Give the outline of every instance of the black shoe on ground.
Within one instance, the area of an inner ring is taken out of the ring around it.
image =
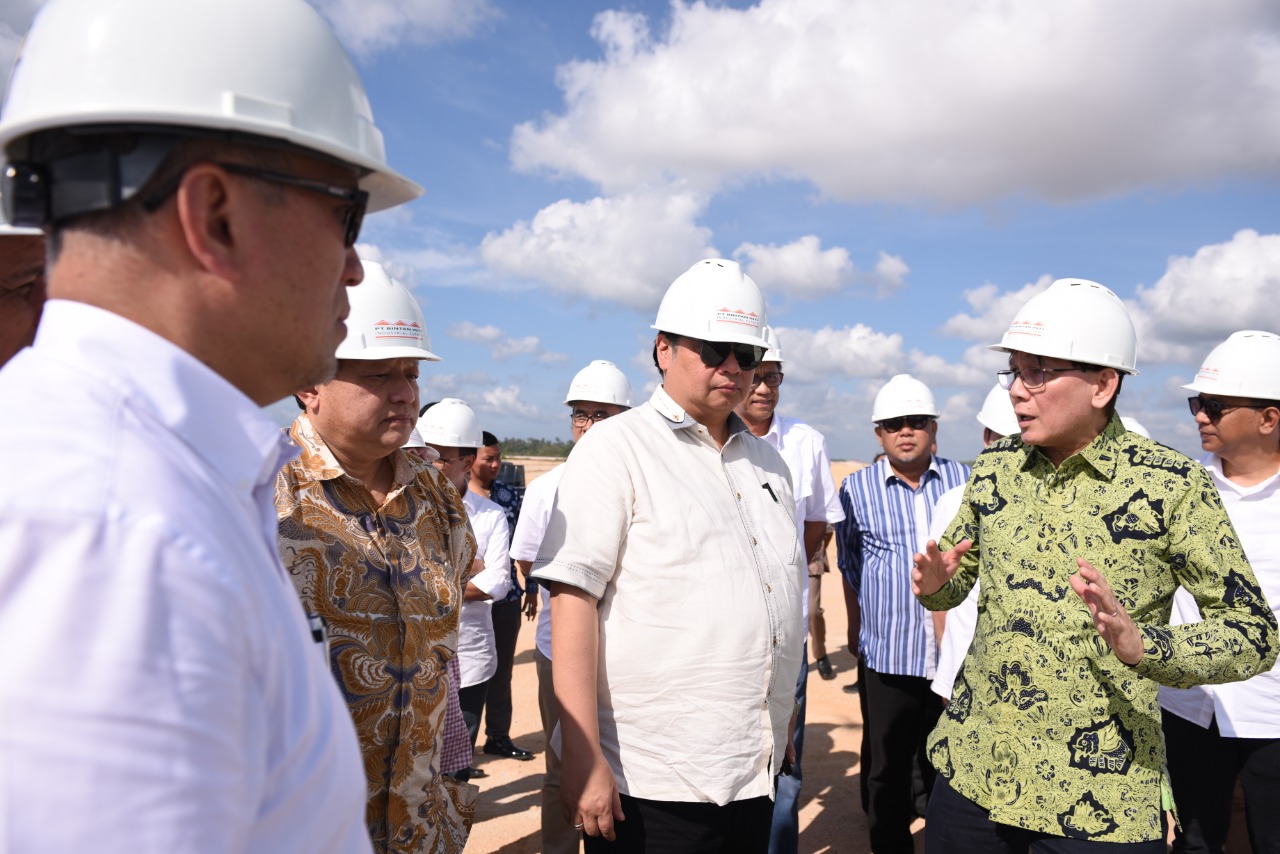
[[[501,737],[488,739],[483,748],[483,754],[512,758],[524,761],[531,760],[535,757],[532,752],[516,746],[509,737]]]
[[[828,681],[835,679],[835,672],[833,667],[826,656],[818,658],[815,662],[816,668],[821,678]]]
[[[444,775],[463,782],[466,782],[471,779],[477,779],[487,777],[487,772],[477,768],[466,768],[453,772],[445,772]]]
[[[842,692],[850,694],[856,694],[860,691],[859,684],[856,682],[842,687]]]

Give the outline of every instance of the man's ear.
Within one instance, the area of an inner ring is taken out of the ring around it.
[[[1098,371],[1094,394],[1091,402],[1095,409],[1102,410],[1106,408],[1118,392],[1120,381],[1120,375],[1114,368],[1103,368]]]
[[[246,222],[247,206],[251,201],[252,191],[232,184],[226,172],[213,163],[197,163],[185,171],[176,193],[176,209],[188,250],[192,256],[210,274],[229,281],[238,281],[242,274],[240,251],[242,247],[242,235],[249,229]]]
[[[665,375],[665,374],[675,359],[674,346],[664,333],[659,332],[655,339],[654,357],[659,370]]]
[[[319,387],[315,386],[310,386],[296,392],[296,396],[309,414],[318,412],[320,407],[320,402]]]

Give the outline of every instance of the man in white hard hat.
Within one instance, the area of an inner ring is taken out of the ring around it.
[[[814,647],[814,658],[824,680],[835,677],[826,655],[821,616],[820,586],[825,563],[819,560],[828,523],[843,521],[844,515],[831,475],[830,464],[824,436],[808,424],[776,412],[781,393],[783,356],[778,336],[770,326],[764,326],[763,333],[769,347],[755,373],[754,385],[747,397],[735,410],[752,434],[763,439],[782,455],[790,472],[796,507],[796,515],[808,569],[803,580],[808,592],[802,610]],[[807,666],[802,666],[796,687],[797,721],[793,737],[795,758],[790,772],[778,778],[770,845],[771,854],[795,853],[798,847],[798,800],[801,786],[807,677]],[[815,637],[815,621],[822,627]],[[816,562],[819,575],[811,575]]]
[[[509,561],[507,593],[492,603],[492,619],[497,657],[497,667],[488,684],[484,707],[486,740],[482,749],[485,754],[526,761],[533,760],[533,753],[515,744],[510,735],[513,710],[511,688],[515,651],[525,606],[523,601],[524,591],[517,580],[515,562]],[[497,479],[502,466],[501,446],[495,434],[483,430],[483,444],[477,451],[467,484],[469,490],[499,506],[504,512],[509,532],[513,535],[522,507],[522,493],[513,486]]]
[[[33,342],[45,300],[45,253],[43,232],[38,229],[13,227],[0,222],[0,367],[4,366],[19,350]]]
[[[913,851],[910,826],[918,810],[912,777],[920,772],[926,793],[932,782],[930,770],[921,768],[925,740],[942,707],[928,686],[936,664],[932,620],[912,595],[909,576],[912,556],[924,544],[937,497],[968,479],[968,466],[933,455],[939,412],[931,390],[918,379],[904,373],[891,378],[877,393],[871,416],[876,437],[886,458],[845,478],[839,494],[846,519],[835,526],[839,568],[855,593],[860,625],[857,649],[859,700],[863,715],[860,794],[867,820],[872,852],[881,854]]]
[[[762,294],[735,262],[716,259],[700,262],[672,283],[657,312],[654,357],[664,381],[646,404],[600,423],[577,445],[567,464],[532,576],[551,585],[553,661],[563,760],[561,794],[567,818],[584,831],[587,852],[768,851],[773,781],[790,751],[789,739],[803,638],[801,615],[803,563],[787,464],[773,448],[752,436],[733,409],[745,399],[767,345],[760,332],[766,321]]]
[[[9,652],[0,663],[0,770],[0,802],[5,847],[12,850],[245,851],[300,852],[368,850],[360,754],[351,718],[278,558],[271,507],[273,478],[292,452],[262,407],[334,374],[350,287],[363,275],[353,248],[363,213],[404,203],[421,191],[388,167],[363,84],[330,27],[304,0],[189,0],[49,0],[36,14],[9,82],[0,123],[0,193],[6,222],[48,234],[47,297],[36,341],[0,370],[0,470],[0,641]],[[48,418],[51,390],[56,390],[58,417]]]
[[[946,700],[950,697],[955,678],[972,641],[977,617],[979,584],[975,585],[961,604],[947,611],[933,611],[934,625],[938,646],[936,672],[931,682],[932,691]],[[985,448],[1006,437],[1020,434],[1017,419],[1007,390],[998,383],[990,389],[976,418],[982,428],[982,441]],[[933,512],[928,537],[935,542],[940,540],[960,509],[965,486],[960,484],[938,497]]]
[[[334,380],[300,389],[296,396],[304,408],[288,432],[302,454],[282,469],[275,483],[279,554],[306,610],[326,626],[329,665],[347,701],[363,749],[368,833],[377,852],[458,852],[465,843],[474,809],[475,786],[439,774],[446,709],[448,661],[456,655],[463,592],[476,550],[459,493],[440,473],[401,449],[414,429],[418,410],[420,361],[434,361],[420,308],[410,292],[376,263],[365,261],[363,283],[351,289],[347,336],[337,349],[339,369]]]
[[[573,443],[579,442],[595,424],[631,408],[632,390],[628,379],[614,363],[596,359],[576,374],[570,384],[564,403],[570,407],[570,424]],[[531,571],[551,516],[564,465],[560,464],[534,480],[526,488],[521,513],[512,542],[511,553],[519,571],[526,576]],[[581,833],[566,820],[560,804],[561,761],[558,751],[548,748],[544,754],[546,767],[541,790],[541,838],[543,854],[576,854],[581,848]],[[535,651],[539,709],[546,743],[550,745],[560,717],[553,681],[550,595],[545,585],[536,585],[542,604],[538,614]]]
[[[505,513],[497,504],[468,489],[468,481],[483,439],[483,432],[474,411],[461,399],[446,398],[427,406],[418,423],[418,429],[427,445],[436,452],[435,466],[462,496],[477,546],[477,552],[464,593],[458,644],[459,679],[458,684],[459,703],[467,732],[468,756],[473,756],[489,681],[499,667],[491,611],[493,603],[506,595],[509,583],[509,531]],[[468,763],[464,779],[484,777],[485,773]]]
[[[945,715],[929,739],[930,756],[939,773],[926,821],[926,846],[937,851],[1116,851],[1165,852],[1164,747],[1157,700],[1159,684],[1181,687],[1245,679],[1273,666],[1278,628],[1209,475],[1191,459],[1125,429],[1114,410],[1123,375],[1136,373],[1136,333],[1124,304],[1112,291],[1090,280],[1057,280],[1020,309],[996,350],[1009,353],[1009,370],[999,372],[1018,417],[1020,436],[996,443],[979,456],[958,514],[939,545],[931,542],[916,557],[912,584],[924,605],[936,609],[957,605],[980,578],[982,601],[973,644],[954,685]],[[1205,619],[1192,625],[1169,626],[1170,604],[1180,585],[1201,604]]]
[[[1280,667],[1276,666],[1243,682],[1187,689],[1161,688],[1160,699],[1172,787],[1179,818],[1173,845],[1174,852],[1221,852],[1228,835],[1234,789],[1238,778],[1244,793],[1249,838],[1254,852],[1280,850],[1280,709]],[[1188,399],[1205,455],[1200,459],[1215,484],[1273,612],[1280,607],[1280,442],[1280,335],[1251,330],[1234,333],[1210,352],[1188,389],[1196,394]],[[1174,623],[1195,623],[1201,619],[1201,610],[1189,593],[1179,589],[1174,602]]]

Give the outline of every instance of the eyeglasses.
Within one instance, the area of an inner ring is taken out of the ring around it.
[[[432,459],[432,464],[441,466],[452,463],[455,463],[465,458],[460,456],[459,457],[447,458],[441,456],[433,460]]]
[[[757,374],[756,379],[757,384],[762,383],[771,388],[777,388],[783,383],[784,373],[780,371],[776,371],[768,374]]]
[[[318,193],[346,203],[339,211],[343,229],[344,247],[353,247],[359,235],[369,199],[369,192],[356,188],[344,188],[319,181],[256,168],[241,164],[215,161],[215,165],[232,174]],[[143,202],[144,210],[151,211],[158,209],[170,195],[176,191],[182,180],[181,173]]]
[[[1230,411],[1243,408],[1261,410],[1273,407],[1276,403],[1260,404],[1225,404],[1218,400],[1200,395],[1187,398],[1188,404],[1193,417],[1204,411],[1210,422],[1215,423],[1219,421],[1224,414]]]
[[[581,410],[574,410],[571,414],[571,420],[574,425],[580,427],[585,426],[589,423],[597,423],[610,417],[611,413],[600,410],[593,412],[588,412]]]
[[[877,422],[880,427],[889,433],[896,433],[902,430],[905,424],[914,430],[924,430],[936,419],[932,416],[922,415],[908,415],[887,419]]]
[[[700,358],[704,365],[711,368],[719,367],[733,354],[740,369],[746,371],[754,370],[760,363],[767,348],[761,346],[729,342],[717,342],[700,340]]]
[[[997,372],[997,378],[1001,387],[1007,390],[1012,388],[1015,381],[1020,378],[1027,389],[1037,389],[1044,386],[1047,381],[1053,377],[1047,375],[1071,372],[1089,372],[1102,369],[1094,367],[1073,367],[1067,368],[1051,368],[1035,367],[1018,370],[1003,370]]]

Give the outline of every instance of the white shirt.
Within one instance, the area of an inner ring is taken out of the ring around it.
[[[659,387],[648,403],[597,424],[576,446],[566,465],[532,577],[573,585],[600,599],[597,698],[601,747],[623,794],[654,800],[726,803],[769,794],[784,754],[805,632],[799,618],[804,564],[786,463],[768,444],[752,436],[737,416],[730,416],[731,436],[722,448]]]
[[[290,454],[279,428],[240,392],[186,352],[128,320],[85,304],[48,302],[36,342],[0,371],[0,472],[0,728],[0,851],[250,852],[350,852],[371,850],[365,826],[364,770],[353,724],[277,555],[273,481]]]
[[[510,551],[513,559],[531,562],[535,561],[551,514],[564,467],[562,463],[532,481],[526,488]],[[550,660],[551,657],[551,636],[550,595],[546,586],[539,584],[540,608],[536,630],[536,644],[539,651]]]
[[[1221,736],[1244,738],[1280,738],[1280,661],[1271,670],[1244,681],[1189,689],[1160,688],[1160,703],[1163,708],[1206,729],[1215,715]],[[1223,476],[1220,459],[1210,453],[1201,460],[1217,487],[1228,515],[1270,607],[1280,619],[1280,473],[1252,486],[1241,486]],[[1200,622],[1200,610],[1187,590],[1179,589],[1175,596],[1171,625]]]
[[[484,570],[470,577],[469,582],[491,597],[487,600],[463,601],[459,626],[458,655],[462,689],[489,680],[497,670],[497,654],[491,613],[493,602],[502,599],[510,588],[510,572],[508,550],[508,526],[504,510],[494,502],[467,489],[463,494],[463,500],[477,543],[477,556],[484,562]]]
[[[775,413],[768,430],[762,438],[781,454],[790,472],[796,507],[797,525],[803,549],[805,523],[816,521],[833,524],[844,520],[845,516],[831,474],[831,467],[824,436],[807,423]],[[809,603],[807,595],[802,598],[802,621],[807,626],[809,617]],[[807,555],[803,581],[808,585]]]
[[[974,636],[978,611],[979,584],[976,580],[968,595],[959,605],[945,612],[944,632],[939,647],[936,669],[931,685],[933,692],[945,698],[950,699],[956,676],[963,663]],[[965,485],[952,488],[938,497],[935,503],[927,539],[940,542],[962,505]]]

